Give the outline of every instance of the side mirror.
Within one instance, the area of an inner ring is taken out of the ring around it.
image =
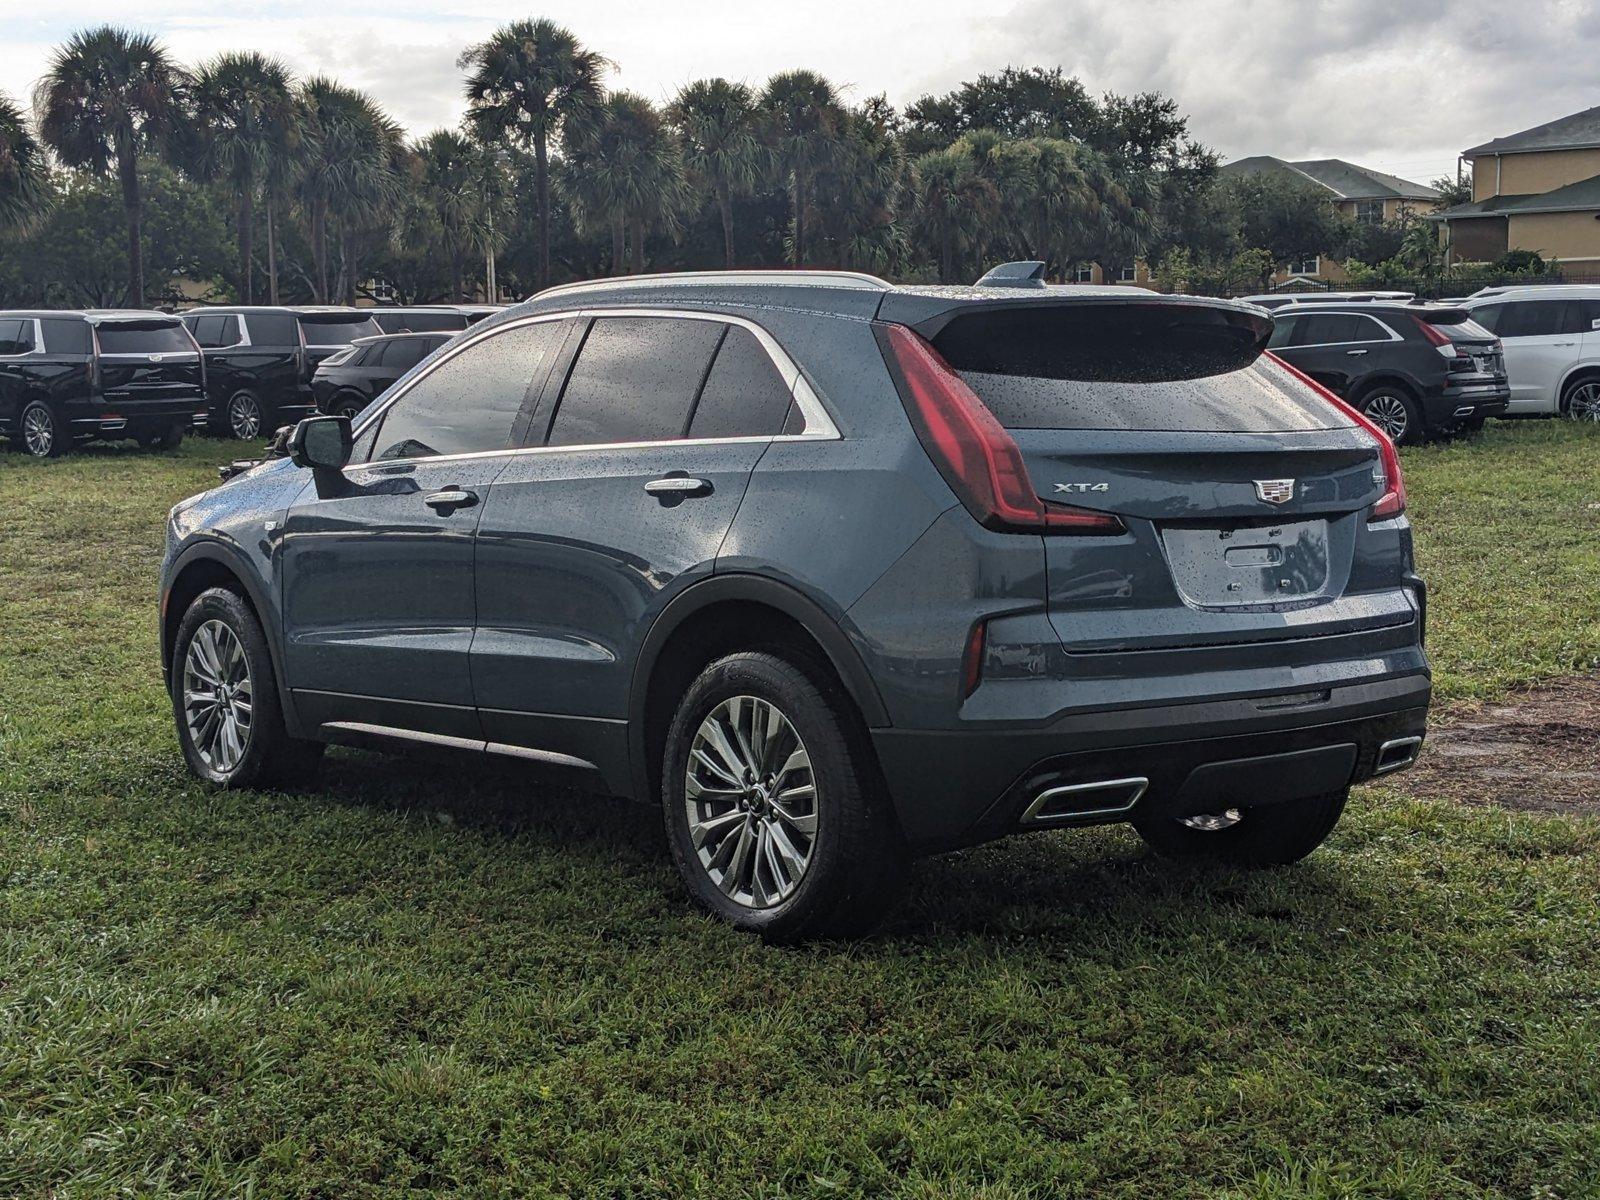
[[[352,451],[353,439],[351,423],[347,418],[340,416],[314,416],[303,419],[294,426],[287,443],[288,456],[298,466],[320,471],[338,471],[348,463]]]

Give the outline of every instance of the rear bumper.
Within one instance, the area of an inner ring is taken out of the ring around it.
[[[1452,421],[1497,416],[1504,412],[1510,400],[1509,388],[1504,381],[1490,383],[1476,383],[1460,385],[1446,385],[1435,395],[1428,397],[1425,402],[1430,424],[1447,424]]]
[[[1429,677],[1423,673],[1287,696],[1267,696],[1074,715],[1041,728],[980,731],[932,732],[887,728],[872,731],[878,757],[906,837],[917,850],[930,851],[977,843],[1041,824],[1070,825],[1116,822],[1151,813],[1185,815],[1248,803],[1292,801],[1344,787],[1378,774],[1380,750],[1387,745],[1391,764],[1421,744],[1431,689]],[[1081,785],[1125,781],[1127,786],[1102,792]],[[1048,792],[1045,804],[1028,814]]]

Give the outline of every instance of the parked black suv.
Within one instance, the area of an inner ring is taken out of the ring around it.
[[[239,787],[309,769],[327,741],[450,747],[584,769],[601,789],[659,805],[687,888],[713,913],[777,939],[857,930],[873,921],[893,892],[907,857],[1027,830],[1128,821],[1160,852],[1253,866],[1297,861],[1333,830],[1352,784],[1409,765],[1422,741],[1431,685],[1422,645],[1424,613],[1396,448],[1357,412],[1264,353],[1272,318],[1234,302],[1080,288],[894,287],[865,275],[793,272],[646,277],[554,288],[461,336],[393,386],[357,423],[317,416],[294,427],[286,458],[267,462],[173,508],[162,575],[162,647],[183,755],[200,778]]]
[[[149,447],[174,448],[205,410],[204,370],[199,349],[178,318],[139,310],[39,311],[0,312],[0,435],[8,435],[21,450],[38,457],[58,457],[82,439],[133,439]]]
[[[366,310],[385,333],[418,332],[458,332],[467,328],[470,323],[466,312],[458,306],[418,306],[414,307],[376,307]]]
[[[1503,413],[1511,396],[1500,341],[1459,308],[1374,301],[1352,304],[1331,302],[1298,304],[1274,311],[1276,326],[1268,346],[1286,361],[1352,403],[1397,443],[1412,443],[1455,430],[1481,428],[1485,418]]]
[[[205,354],[211,430],[217,434],[243,439],[257,438],[316,411],[310,382],[317,364],[351,345],[357,338],[382,334],[368,310],[320,307],[219,307],[190,310],[182,318]]]
[[[406,333],[361,339],[348,349],[335,354],[319,365],[312,379],[312,389],[318,411],[353,418],[400,377],[452,338],[452,333]]]

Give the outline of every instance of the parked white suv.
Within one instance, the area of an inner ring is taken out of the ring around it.
[[[1600,285],[1571,285],[1558,288],[1538,286],[1497,290],[1496,294],[1475,296],[1462,303],[1475,321],[1501,338],[1511,395],[1505,416],[1565,414],[1573,418],[1600,421]]]

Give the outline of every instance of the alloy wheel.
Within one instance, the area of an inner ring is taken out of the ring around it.
[[[253,691],[248,662],[237,634],[223,621],[214,619],[204,622],[194,634],[185,657],[182,682],[184,720],[194,748],[207,767],[223,776],[238,768],[248,748],[253,724]]]
[[[53,418],[49,412],[41,406],[30,407],[24,415],[22,423],[23,442],[29,454],[38,457],[48,457],[54,448],[55,440],[55,431]]]
[[[1409,430],[1410,414],[1403,399],[1391,393],[1379,393],[1366,400],[1362,411],[1393,442],[1400,443]]]
[[[1571,420],[1579,421],[1600,422],[1600,382],[1591,381],[1579,385],[1573,389],[1569,396],[1567,414]]]
[[[241,394],[233,397],[229,404],[229,417],[230,427],[234,436],[242,440],[251,440],[259,436],[262,420],[259,406],[253,397]]]
[[[819,815],[816,781],[805,745],[789,719],[771,702],[751,696],[739,696],[723,701],[703,719],[691,743],[686,772],[685,802],[689,831],[700,865],[723,894],[743,906],[766,909],[787,900],[802,882],[815,850]]]
[[[1180,823],[1190,828],[1203,832],[1219,832],[1237,825],[1242,819],[1242,814],[1238,808],[1231,808],[1220,813],[1195,815],[1178,819]]]

